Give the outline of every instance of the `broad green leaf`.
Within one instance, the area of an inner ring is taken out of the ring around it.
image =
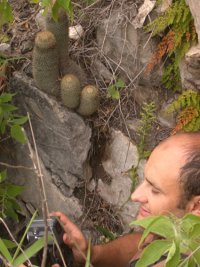
[[[12,119],[11,123],[19,125],[21,125],[27,122],[28,119],[27,116],[23,116],[23,117]]]
[[[188,214],[184,216],[183,219],[184,220],[189,220],[191,224],[193,221],[195,223],[199,223],[200,225],[200,216],[197,216],[192,214]]]
[[[26,142],[26,139],[21,127],[18,125],[13,125],[11,128],[11,137],[15,139],[17,141],[23,144],[27,143]]]
[[[119,89],[126,87],[125,86],[125,84],[123,80],[120,79],[119,78],[115,84],[116,88]]]
[[[156,240],[151,243],[144,249],[140,259],[139,259],[135,267],[145,267],[150,265],[154,263],[159,260],[161,256],[167,252],[171,245],[171,243],[170,241],[162,240]]]
[[[110,98],[114,99],[118,100],[120,97],[119,91],[114,87],[114,85],[110,86],[108,88],[108,97],[112,97]]]
[[[0,237],[0,252],[10,263],[12,259],[10,252],[9,254],[9,252],[2,239]]]
[[[130,223],[133,224],[139,225],[144,228],[145,228],[140,242],[142,243],[149,233],[154,233],[165,238],[169,237],[168,238],[173,236],[174,235],[173,226],[172,222],[169,217],[162,215],[158,216],[151,216],[146,218],[142,220],[138,220],[134,222]],[[165,231],[162,230],[165,229]]]
[[[199,224],[195,224],[197,225],[193,225],[195,226],[193,227],[191,233],[190,231],[189,236],[191,239],[195,239],[200,238],[200,225]]]
[[[15,197],[19,195],[23,192],[24,188],[24,186],[20,186],[11,184],[10,183],[7,189],[6,195],[9,197]]]
[[[7,170],[3,170],[5,171],[0,172],[0,183],[4,182],[7,176]]]
[[[191,241],[190,246],[192,249],[192,259],[193,257],[195,261],[200,267],[200,245],[198,241],[198,243],[194,242],[192,242]]]
[[[26,258],[30,258],[38,252],[44,247],[44,237],[43,237],[39,239],[35,242],[28,248],[25,250],[24,251],[24,255],[23,253],[18,256],[14,261],[12,265],[15,267],[17,267],[21,264],[23,263],[28,259]],[[52,241],[53,239],[53,238],[50,234],[48,237],[48,241]]]
[[[173,240],[173,242],[169,250],[167,258],[165,263],[165,267],[167,267],[178,266],[178,265],[180,258],[180,247],[176,245],[176,244]]]
[[[6,93],[2,93],[0,96],[0,103],[6,103],[12,101],[12,99],[15,94]]]
[[[1,13],[0,20],[0,26],[1,26],[6,23],[11,22],[13,18],[12,11],[12,10],[8,1],[7,0],[4,0],[0,1],[0,15]]]

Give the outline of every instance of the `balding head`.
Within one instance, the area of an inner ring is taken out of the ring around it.
[[[183,133],[172,136],[160,143],[160,145],[155,149],[167,150],[176,155],[176,160],[180,162],[180,168],[179,181],[182,187],[183,193],[181,199],[181,207],[184,208],[186,204],[192,197],[200,195],[200,131],[195,133]]]

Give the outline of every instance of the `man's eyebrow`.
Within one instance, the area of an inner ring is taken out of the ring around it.
[[[164,193],[162,189],[161,188],[157,186],[146,177],[145,176],[146,181],[157,190]]]

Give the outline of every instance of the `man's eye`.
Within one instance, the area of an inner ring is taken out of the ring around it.
[[[159,190],[153,189],[151,190],[153,194],[159,194],[161,192]]]

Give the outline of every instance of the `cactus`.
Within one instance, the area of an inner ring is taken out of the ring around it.
[[[59,94],[59,84],[58,80],[59,74],[59,66],[58,57],[55,38],[51,32],[45,31],[43,32],[39,32],[36,36],[35,40],[35,44],[33,52],[33,58],[32,62],[33,66],[33,76],[36,84],[39,89],[49,94],[56,96]]]
[[[80,83],[76,76],[75,76],[71,74],[68,74],[64,76],[61,81],[61,97],[63,104],[69,108],[76,108],[78,107],[80,102],[80,98],[81,92]]]
[[[78,77],[82,86],[86,85],[86,76],[84,72],[79,65],[78,65],[73,61],[69,58],[69,53],[68,49],[69,43],[69,24],[68,17],[66,11],[63,10],[65,9],[60,9],[58,15],[58,19],[56,22],[53,18],[50,12],[46,17],[46,29],[51,32],[52,32],[56,39],[58,47],[59,54],[59,58],[60,72],[62,77],[66,74],[73,74]]]
[[[91,115],[98,109],[99,101],[99,95],[98,90],[95,86],[91,85],[88,85],[84,87],[81,93],[80,104],[80,105],[77,111],[80,115],[87,116]]]

